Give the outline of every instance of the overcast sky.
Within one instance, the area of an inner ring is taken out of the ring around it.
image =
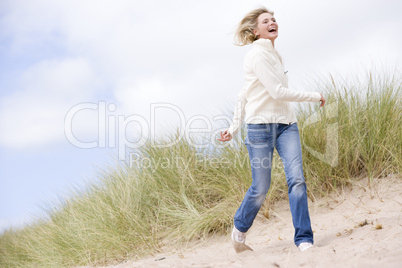
[[[136,144],[148,140],[152,122],[150,116],[154,111],[155,133],[169,133],[172,129],[185,126],[195,118],[214,122],[213,118],[233,108],[236,96],[243,84],[243,57],[250,47],[233,46],[233,34],[236,25],[248,11],[262,5],[274,11],[279,25],[279,35],[274,47],[282,54],[292,89],[305,90],[305,86],[312,78],[336,73],[344,76],[383,66],[400,66],[402,41],[401,1],[344,0],[328,1],[310,0],[252,1],[248,0],[198,1],[187,0],[153,1],[121,0],[117,1],[83,0],[1,0],[0,7],[0,229],[9,226],[17,226],[36,215],[59,195],[68,192],[72,185],[96,178],[98,170],[113,164],[118,155],[117,146],[127,136],[137,137],[145,132],[142,138],[130,140]]]

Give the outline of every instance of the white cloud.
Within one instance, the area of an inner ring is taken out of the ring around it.
[[[86,60],[80,58],[78,59],[71,59],[51,61],[43,61],[31,67],[22,74],[18,85],[21,89],[14,92],[4,97],[0,101],[0,126],[2,126],[2,130],[0,134],[0,145],[8,147],[22,148],[28,146],[35,146],[48,144],[58,141],[64,137],[64,117],[70,106],[83,99],[90,97],[93,93],[97,86],[97,80]]]
[[[84,99],[92,95],[96,87],[100,87],[99,80],[95,75],[87,59],[81,58],[69,59],[44,60],[26,70],[21,76],[21,87],[28,89],[36,94],[47,94],[41,97],[58,98],[64,100],[71,100]]]

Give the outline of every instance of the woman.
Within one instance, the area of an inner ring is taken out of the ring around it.
[[[230,141],[238,131],[244,119],[247,124],[247,136],[245,140],[249,155],[252,174],[252,183],[234,217],[234,226],[232,234],[232,240],[236,252],[252,249],[245,244],[246,233],[251,226],[265,198],[270,186],[272,156],[275,147],[283,163],[287,182],[290,208],[295,230],[294,241],[297,247],[302,251],[310,248],[313,244],[313,236],[308,209],[306,183],[303,175],[301,147],[299,133],[295,114],[289,102],[321,102],[321,108],[325,103],[325,99],[319,92],[300,92],[289,89],[287,76],[282,64],[282,60],[274,47],[274,42],[278,36],[278,24],[274,17],[274,13],[264,8],[259,8],[248,13],[239,24],[235,36],[240,45],[252,44],[252,48],[246,55],[244,63],[245,81],[245,88],[239,93],[232,124],[229,129],[221,133],[220,141]]]

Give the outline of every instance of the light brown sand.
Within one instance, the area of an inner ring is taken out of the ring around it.
[[[254,251],[248,251],[236,254],[231,244],[230,235],[209,239],[189,249],[179,249],[158,254],[142,260],[130,261],[111,267],[121,268],[136,267],[249,267],[345,267],[402,267],[402,180],[394,176],[376,180],[370,188],[367,179],[357,182],[352,190],[345,190],[326,198],[309,202],[310,212],[315,239],[314,247],[303,252],[299,251],[293,243],[293,228],[288,203],[284,201],[276,204],[269,220],[259,215],[248,233],[246,243],[252,247]]]

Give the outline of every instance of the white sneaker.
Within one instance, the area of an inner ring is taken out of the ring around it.
[[[232,236],[232,240],[240,243],[245,243],[246,235],[246,233],[241,232],[235,227],[233,227]]]
[[[243,252],[243,251],[252,250],[249,246],[245,244],[246,234],[246,233],[241,232],[234,227],[232,233],[231,238],[232,236],[232,244],[237,254],[238,253]]]
[[[303,242],[301,243],[300,243],[298,247],[300,251],[304,251],[312,247],[314,245],[311,243],[307,242]]]

